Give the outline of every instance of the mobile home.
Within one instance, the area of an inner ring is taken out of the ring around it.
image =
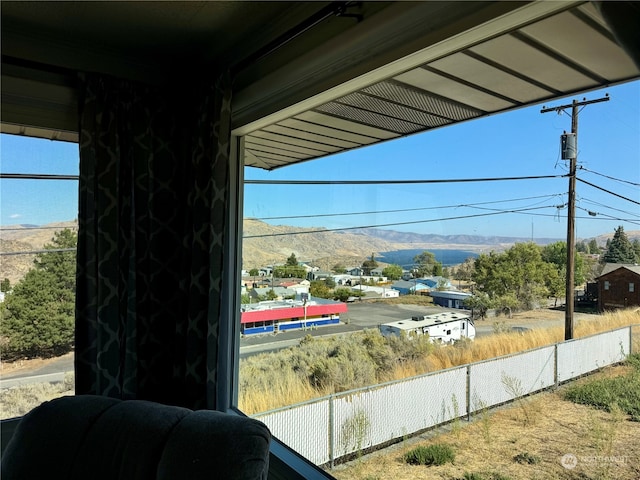
[[[380,325],[379,329],[383,336],[400,335],[404,332],[409,337],[420,335],[428,335],[433,342],[451,343],[462,338],[475,338],[475,326],[469,314],[454,312],[443,312],[438,314],[421,316],[414,316],[409,319],[391,322]]]

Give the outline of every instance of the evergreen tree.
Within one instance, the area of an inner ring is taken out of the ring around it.
[[[9,292],[11,289],[11,283],[9,279],[7,278],[6,278],[0,282],[0,291],[3,292]]]
[[[636,239],[633,240],[632,245],[633,249],[635,253],[635,262],[633,263],[637,263],[640,264],[640,240],[636,238]]]
[[[584,241],[580,241],[576,242],[575,247],[576,252],[586,253],[590,253],[589,248],[589,244]]]
[[[589,252],[587,253],[594,254],[599,254],[600,252],[600,248],[597,243],[596,239],[591,239],[588,245],[589,249]]]
[[[624,230],[623,226],[619,226],[615,231],[613,238],[607,242],[607,248],[603,256],[603,261],[606,263],[615,263],[628,264],[635,263],[636,257],[636,253]]]
[[[288,266],[298,267],[298,261],[294,253],[292,253],[288,258],[286,264]]]
[[[44,357],[57,356],[68,352],[73,348],[75,303],[75,264],[77,235],[69,229],[56,232],[51,244],[45,245],[44,249],[52,251],[38,254],[34,262],[34,266],[14,288],[12,294],[6,298],[1,314],[0,333],[4,339],[1,345],[2,356],[6,359]]]

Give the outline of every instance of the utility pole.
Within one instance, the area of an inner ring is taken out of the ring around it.
[[[540,113],[545,113],[553,111],[559,113],[570,107],[572,108],[571,119],[571,133],[573,136],[573,142],[572,148],[563,149],[563,159],[570,159],[569,176],[569,183],[567,207],[567,252],[566,273],[565,322],[565,340],[573,339],[574,335],[574,281],[575,259],[575,188],[576,186],[578,122],[579,107],[595,103],[603,102],[609,100],[608,93],[606,96],[598,99],[588,101],[584,99],[580,102],[575,100],[570,104],[547,108],[543,107]]]

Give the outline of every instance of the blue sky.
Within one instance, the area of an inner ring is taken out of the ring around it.
[[[0,225],[29,224],[42,225],[48,223],[73,220],[77,217],[78,195],[78,181],[28,180],[0,179]],[[2,134],[0,138],[0,167],[3,173],[77,175],[79,170],[78,144]]]
[[[245,216],[263,219],[272,224],[334,228],[386,225],[380,228],[410,232],[444,234],[467,234],[566,239],[566,208],[556,208],[567,204],[568,178],[529,180],[407,185],[323,186],[310,185],[294,186],[248,185],[245,189]],[[459,124],[269,172],[251,168],[246,170],[245,177],[252,180],[406,180],[492,178],[564,175],[568,170],[567,161],[561,160],[560,135],[571,130],[571,108],[564,114],[540,112],[542,105]],[[640,203],[640,82],[634,82],[544,104],[553,107],[570,103],[574,98],[592,100],[609,94],[610,101],[586,106],[580,111],[578,129],[578,178]],[[624,225],[625,231],[640,230],[640,206],[578,181],[576,191],[576,237],[587,238],[612,231],[619,225]],[[350,213],[393,210],[385,214],[343,215]],[[499,211],[531,209],[521,213],[495,214]],[[272,218],[286,216],[310,216],[306,218]],[[342,214],[338,216],[312,217],[312,215]],[[610,179],[603,175],[631,183]]]
[[[338,229],[361,226],[380,226],[387,229],[422,233],[496,235],[529,238],[566,238],[566,204],[568,183],[566,178],[462,183],[398,185],[288,186],[248,185],[245,190],[245,216],[264,219],[271,224]],[[570,108],[564,114],[540,113],[542,104],[424,133],[270,172],[248,168],[244,177],[254,180],[405,180],[489,178],[564,175],[568,166],[560,157],[560,134],[571,129]],[[547,103],[551,107],[569,103],[575,98],[591,100],[609,94],[610,101],[586,106],[580,111],[578,130],[578,177],[599,187],[640,203],[640,81]],[[43,224],[74,219],[77,215],[77,181],[14,180],[2,179],[0,183],[0,224]],[[1,168],[4,173],[78,174],[78,145],[2,134],[0,138]],[[640,230],[640,205],[578,181],[576,232],[577,238],[588,238],[613,231],[620,224],[626,231]],[[496,214],[503,211],[529,209],[522,213]]]

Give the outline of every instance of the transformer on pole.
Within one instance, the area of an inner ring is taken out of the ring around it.
[[[574,100],[571,104],[548,108],[544,107],[540,113],[546,113],[551,111],[560,112],[570,107],[572,111],[571,117],[572,121],[570,133],[564,133],[561,138],[562,159],[570,161],[569,170],[569,182],[567,206],[567,245],[565,311],[565,340],[574,339],[574,306],[575,232],[575,194],[577,159],[578,107],[609,100],[608,93],[606,96],[599,99],[579,102]]]

